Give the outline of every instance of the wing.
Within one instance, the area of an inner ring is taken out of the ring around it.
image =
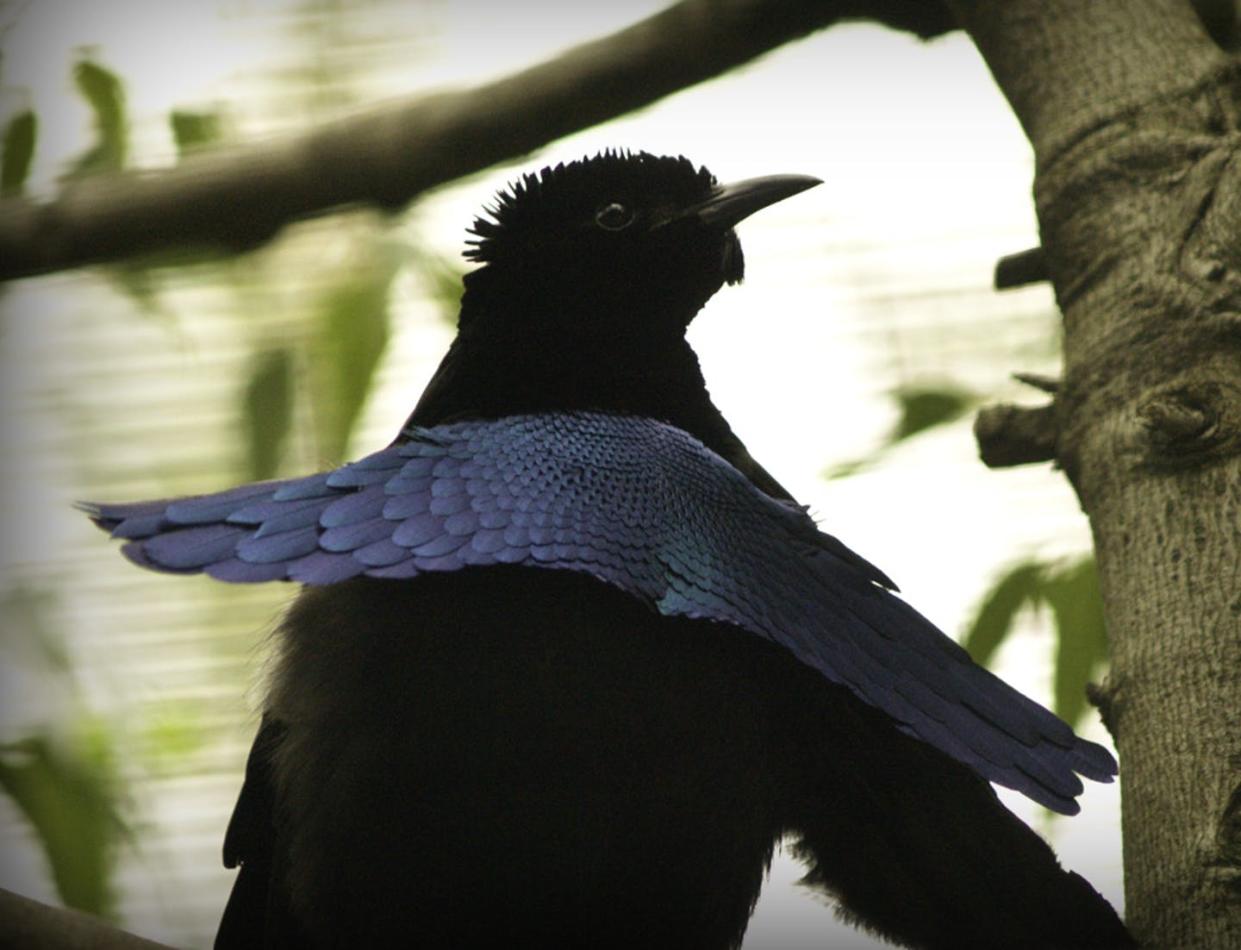
[[[394,578],[502,563],[587,572],[630,593],[663,613],[729,622],[782,645],[804,662],[889,715],[905,730],[1000,783],[1062,813],[1076,813],[1081,775],[1108,782],[1117,768],[1104,748],[1078,738],[1064,722],[971,661],[966,652],[891,591],[884,575],[817,527],[801,508],[769,498],[724,460],[683,431],[652,420],[590,412],[512,417],[407,430],[399,443],[336,470],[293,480],[250,485],[213,495],[164,501],[83,506],[99,525],[128,542],[123,552],[141,566],[174,573],[203,572],[225,581],[287,580],[324,585],[360,575]]]

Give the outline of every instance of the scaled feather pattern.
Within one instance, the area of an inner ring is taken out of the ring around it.
[[[802,508],[766,496],[726,461],[679,428],[646,418],[591,412],[541,414],[410,428],[390,447],[332,471],[297,479],[252,484],[211,495],[127,504],[83,504],[96,523],[126,542],[123,552],[137,564],[157,571],[206,574],[231,583],[285,579],[312,585],[333,584],[359,575],[395,579],[499,563],[584,572],[625,591],[663,614],[730,623],[785,647],[801,661],[891,716],[900,727],[987,777],[1061,813],[1075,814],[1082,776],[1108,782],[1117,769],[1105,748],[1077,737],[1063,721],[974,663],[964,650],[890,590],[885,576],[815,525]]]

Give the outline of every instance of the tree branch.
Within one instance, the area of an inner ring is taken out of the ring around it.
[[[0,888],[0,947],[87,948],[94,950],[169,950],[164,946],[119,929],[99,919],[77,911],[50,906],[18,895]]]
[[[1009,404],[987,406],[978,412],[973,429],[982,461],[990,468],[1010,467],[1055,460],[1058,431],[1054,404],[1037,407],[1025,407]]]
[[[996,264],[993,283],[996,290],[1005,290],[1049,280],[1045,253],[1041,247],[1037,247],[1002,257]]]
[[[781,45],[844,18],[867,17],[927,36],[953,28],[954,22],[942,4],[905,0],[686,0],[610,36],[577,47],[539,65],[472,89],[404,100],[279,141],[266,141],[191,157],[174,168],[145,173],[129,173],[76,181],[54,200],[43,205],[21,200],[0,201],[0,279],[10,279],[159,251],[203,249],[244,250],[263,243],[291,221],[347,204],[364,203],[395,210],[430,188],[527,153],[558,138],[625,113],[724,72]]]

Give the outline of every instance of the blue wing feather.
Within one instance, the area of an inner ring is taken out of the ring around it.
[[[888,578],[833,537],[821,533],[802,508],[768,498],[728,463],[686,433],[653,420],[596,413],[564,413],[459,423],[406,431],[401,442],[331,472],[186,499],[82,506],[101,527],[126,540],[125,554],[144,567],[176,573],[201,571],[224,581],[255,582],[285,578],[307,584],[330,584],[363,574],[396,579],[478,565],[511,564],[585,572],[625,590],[663,613],[729,622],[786,647],[803,662],[890,715],[900,727],[986,775],[1058,811],[1073,813],[1082,785],[1075,772],[1104,782],[1116,773],[1115,763],[1106,749],[1076,737],[1065,723],[972,662],[965,651],[891,591]]]

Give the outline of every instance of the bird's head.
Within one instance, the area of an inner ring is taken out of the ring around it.
[[[527,334],[542,322],[555,332],[597,338],[629,337],[636,333],[682,332],[699,309],[721,286],[742,280],[745,260],[733,226],[754,211],[820,183],[810,176],[778,175],[721,186],[710,172],[684,158],[609,151],[590,158],[546,168],[512,183],[474,224],[467,257],[484,265],[467,278],[467,288],[497,288],[503,307],[488,306],[482,311],[491,316],[519,318]],[[462,317],[474,316],[468,306]]]
[[[719,287],[742,279],[745,261],[733,226],[753,212],[820,182],[808,176],[773,176],[724,185],[686,159],[611,151],[525,176],[501,194],[473,226],[468,257],[480,265],[466,276],[458,336],[410,421],[427,425],[447,419],[588,408],[638,414],[680,422],[689,432],[698,429],[685,407],[714,414],[685,332],[694,315]]]

